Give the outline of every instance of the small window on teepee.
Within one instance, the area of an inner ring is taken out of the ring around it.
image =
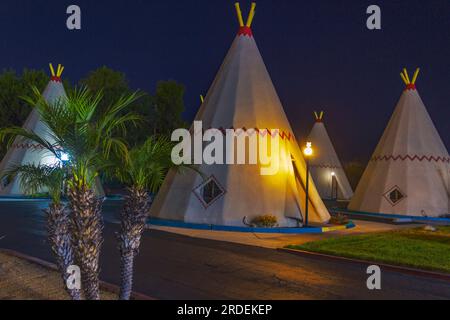
[[[403,192],[399,189],[400,188],[396,186],[391,189],[384,195],[387,200],[394,206],[397,204],[406,197]]]
[[[212,176],[209,178],[199,186],[193,190],[194,193],[203,205],[206,207],[210,205],[223,195],[225,191],[214,176]]]

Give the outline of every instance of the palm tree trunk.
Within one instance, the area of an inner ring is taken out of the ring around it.
[[[121,279],[120,300],[129,300],[132,291],[133,267],[134,258],[138,253],[142,235],[146,222],[150,207],[150,201],[148,193],[144,190],[134,187],[129,188],[129,194],[126,199],[121,215],[121,229],[118,235],[119,244],[119,248],[121,255]]]
[[[119,296],[119,300],[129,300],[131,295],[132,290],[133,276],[133,267],[135,254],[131,251],[126,252],[128,253],[121,254],[121,284]]]
[[[48,236],[51,248],[56,258],[57,265],[62,277],[66,290],[73,300],[81,300],[81,290],[77,289],[69,289],[67,285],[67,281],[69,277],[67,270],[69,266],[74,264],[74,259],[71,241],[71,237],[69,231],[69,226],[70,222],[68,210],[61,204],[51,203],[48,209],[43,210],[47,216],[47,226]]]
[[[100,300],[99,285],[99,259],[102,241],[102,232],[103,226],[101,214],[101,208],[103,200],[97,198],[94,191],[85,185],[81,186],[77,185],[69,189],[68,195],[72,212],[72,240],[75,253],[76,262],[80,268],[81,272],[83,289],[86,299],[91,300]]]

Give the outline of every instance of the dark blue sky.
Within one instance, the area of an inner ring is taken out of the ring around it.
[[[423,69],[417,83],[419,91],[444,142],[450,146],[450,2],[445,0],[417,0],[361,1],[351,0],[281,1],[258,0],[253,28],[254,35],[294,130],[301,139],[306,136],[313,123],[312,110],[325,110],[325,120],[334,144],[342,160],[367,159],[371,154],[384,129],[404,86],[398,74],[405,65],[411,72],[418,66]],[[187,89],[186,102],[186,118],[192,119],[199,105],[198,94],[206,92],[236,33],[238,26],[232,1],[224,0],[159,1],[153,0],[113,1],[109,0],[2,0],[0,4],[0,69],[47,68],[47,62],[62,63],[66,66],[64,75],[76,82],[90,70],[105,65],[126,73],[132,87],[152,92],[157,80],[173,79],[185,84]],[[82,30],[73,32],[65,29],[66,9],[69,4],[78,4],[82,10]],[[366,27],[366,8],[371,4],[378,4],[382,10],[382,31],[369,31]],[[251,1],[241,1],[245,17]]]

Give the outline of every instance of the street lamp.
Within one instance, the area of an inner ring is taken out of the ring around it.
[[[305,212],[305,216],[304,227],[308,227],[308,216],[309,196],[309,159],[313,154],[312,143],[307,141],[306,146],[306,147],[303,151],[304,155],[306,159],[306,195]]]
[[[331,186],[330,190],[331,188],[331,192],[330,199],[333,200],[335,199],[333,197],[334,193],[334,181],[335,175],[336,175],[334,171],[333,170],[330,174],[331,178]]]

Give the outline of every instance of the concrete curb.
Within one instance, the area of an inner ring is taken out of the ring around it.
[[[151,226],[168,227],[186,229],[214,231],[222,231],[231,232],[250,233],[273,234],[292,234],[296,235],[307,234],[318,234],[355,228],[357,226],[351,221],[345,225],[317,227],[311,226],[300,228],[277,227],[271,228],[249,227],[223,226],[207,224],[187,223],[182,221],[178,221],[155,218],[149,218],[146,225]]]
[[[376,265],[383,269],[396,272],[418,276],[423,277],[432,278],[442,280],[450,282],[450,274],[443,273],[418,269],[407,267],[392,265],[379,262],[369,261],[338,256],[300,250],[284,248],[278,248],[277,251],[279,251],[303,257],[319,259],[324,260],[341,262],[368,265]]]
[[[352,211],[347,209],[337,208],[331,208],[329,211],[333,213],[339,213],[353,217],[366,217],[383,220],[383,219],[387,219],[400,222],[401,223],[441,223],[445,225],[450,225],[450,218],[429,217],[425,217],[405,215],[390,214],[380,213],[372,213],[368,212]]]
[[[12,250],[8,249],[0,248],[0,252],[17,258],[23,259],[41,266],[45,268],[50,269],[54,271],[58,271],[58,270],[56,265],[47,261]],[[118,295],[120,290],[119,286],[100,280],[100,289],[111,292]],[[156,300],[156,299],[140,293],[133,291],[131,295],[131,300]]]

